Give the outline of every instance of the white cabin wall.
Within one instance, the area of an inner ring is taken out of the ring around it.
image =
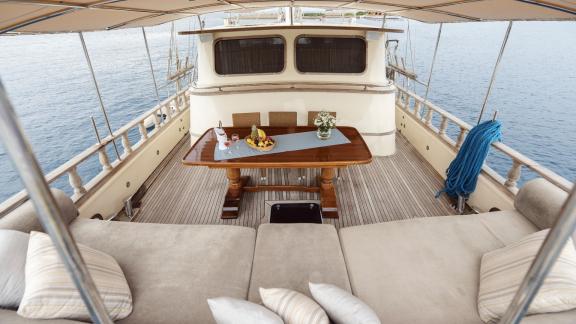
[[[201,35],[198,50],[198,75],[197,88],[217,87],[229,85],[279,83],[323,83],[370,84],[382,86],[387,90],[379,92],[340,90],[336,86],[329,90],[275,89],[241,92],[209,94],[190,92],[191,100],[190,131],[193,143],[206,129],[216,126],[220,120],[225,125],[232,126],[232,113],[243,112],[260,112],[262,125],[268,125],[268,111],[296,111],[298,115],[298,124],[302,126],[307,125],[307,112],[323,110],[336,112],[338,125],[355,127],[362,133],[374,156],[387,156],[395,153],[395,89],[386,78],[385,41],[385,34],[372,32],[368,38],[365,31],[348,30],[283,29],[281,30],[230,32]],[[301,73],[296,70],[295,57],[295,40],[299,35],[344,36],[354,36],[366,39],[367,48],[366,71],[358,74],[335,74]],[[232,75],[222,76],[215,73],[213,43],[220,38],[237,38],[257,36],[282,36],[285,40],[285,69],[281,73],[244,75]]]
[[[201,87],[254,83],[277,82],[331,82],[387,84],[385,72],[386,65],[385,56],[385,33],[374,33],[380,37],[376,40],[367,40],[367,55],[366,70],[359,74],[333,74],[301,73],[296,70],[294,51],[296,38],[301,35],[344,36],[354,36],[366,38],[366,32],[360,31],[338,31],[336,35],[333,30],[309,30],[296,29],[292,30],[275,30],[251,32],[231,32],[210,34],[211,36],[201,36],[198,48],[198,78],[197,87]],[[252,36],[282,36],[285,40],[285,69],[282,73],[268,74],[240,75],[218,75],[215,71],[213,46],[215,41],[220,38],[254,37]],[[201,41],[204,37],[209,40]]]
[[[298,115],[298,125],[303,126],[307,125],[307,111],[315,111],[324,110],[337,112],[337,124],[356,127],[361,133],[388,134],[377,136],[363,136],[374,156],[385,156],[394,154],[395,146],[394,94],[377,94],[326,92],[298,92],[280,92],[242,93],[205,96],[191,96],[191,110],[190,133],[194,142],[206,129],[218,125],[218,121],[222,121],[224,126],[232,126],[232,113],[239,112],[260,112],[262,125],[268,125],[268,111],[296,111]]]

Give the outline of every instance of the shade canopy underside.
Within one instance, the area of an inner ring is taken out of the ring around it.
[[[14,32],[29,33],[51,33],[106,30],[156,25],[193,16],[227,11],[281,7],[309,7],[335,9],[354,9],[380,13],[390,16],[399,16],[428,23],[439,23],[487,21],[532,20],[576,20],[576,0],[548,0],[544,1],[534,0],[365,0],[350,1],[342,0],[307,0],[285,1],[251,0],[129,0],[122,1],[112,0],[89,1],[85,0],[51,1],[39,0],[4,1],[0,0],[0,33]]]

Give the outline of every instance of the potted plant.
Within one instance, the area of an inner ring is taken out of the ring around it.
[[[336,118],[327,111],[320,111],[314,120],[314,125],[318,127],[317,134],[318,138],[324,140],[328,139],[331,135],[331,131],[336,125]]]

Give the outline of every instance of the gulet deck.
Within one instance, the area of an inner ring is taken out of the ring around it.
[[[340,214],[340,219],[325,219],[324,222],[334,224],[336,228],[419,217],[450,215],[455,213],[445,196],[437,199],[433,196],[442,186],[443,180],[431,166],[419,155],[415,149],[400,133],[396,137],[397,153],[390,157],[375,157],[370,164],[349,167],[340,171],[340,179],[335,183]],[[263,192],[245,193],[238,218],[225,220],[220,218],[222,205],[227,187],[227,181],[224,170],[204,167],[189,167],[182,165],[181,160],[191,145],[190,139],[186,136],[146,182],[147,191],[142,201],[141,209],[134,220],[136,222],[186,224],[222,224],[246,226],[256,228],[259,224],[268,222],[266,210],[272,202],[287,200],[319,200],[319,193],[293,192]],[[267,173],[267,184],[297,184],[299,172],[295,169],[269,169]],[[315,169],[304,169],[306,185],[313,185],[320,171]],[[251,176],[251,181],[257,181],[260,176],[260,169],[243,169],[241,174]]]

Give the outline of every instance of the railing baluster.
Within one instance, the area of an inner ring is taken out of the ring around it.
[[[432,126],[432,122],[433,112],[432,108],[428,105],[426,105],[427,111],[425,118],[425,123],[428,127]]]
[[[160,110],[160,119],[158,116],[158,112],[157,110],[153,112],[153,116],[154,120],[155,130],[158,130],[161,126],[161,122],[162,114]]]
[[[139,129],[139,132],[141,137],[140,141],[143,142],[148,139],[148,136],[146,128],[144,122],[144,120],[141,120],[138,125]]]
[[[69,182],[72,187],[74,191],[74,196],[77,197],[82,195],[86,193],[86,190],[83,185],[80,176],[78,175],[76,166],[72,166],[68,171],[69,177]]]
[[[415,100],[414,111],[414,115],[419,119],[421,119],[421,102],[416,99]]]
[[[124,132],[121,136],[122,146],[123,144],[124,152],[125,156],[130,155],[128,154],[132,153],[132,149],[131,145],[127,132]]]
[[[445,115],[441,115],[441,122],[439,130],[439,135],[443,137],[446,136],[446,131],[448,124],[448,119]]]
[[[521,174],[521,170],[522,164],[521,162],[515,159],[513,159],[513,164],[507,175],[507,179],[505,182],[505,186],[509,187],[510,188],[514,188],[517,186],[517,182],[520,178]]]
[[[464,141],[466,132],[468,130],[464,129],[466,128],[460,127],[460,132],[455,145],[458,150],[462,145]]]
[[[409,113],[410,111],[410,100],[411,96],[407,93],[405,94],[404,109],[407,110]]]
[[[168,102],[166,105],[162,106],[161,110],[166,117],[165,118],[166,123],[172,119],[171,112],[170,104]]]
[[[109,159],[105,149],[105,146],[103,146],[98,150],[99,160],[100,163],[102,167],[103,172],[104,171],[108,171],[112,169],[112,167],[109,161]]]

